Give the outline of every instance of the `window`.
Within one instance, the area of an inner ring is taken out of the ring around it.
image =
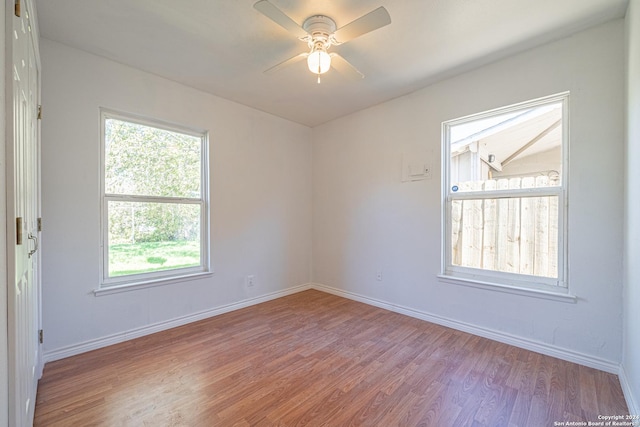
[[[530,288],[561,293],[567,293],[566,244],[566,170],[568,142],[568,94],[565,93],[443,123],[443,201],[445,222],[443,237],[443,276],[481,283]]]
[[[187,276],[208,271],[207,133],[103,110],[101,117],[102,131],[102,287],[151,282],[168,278]]]

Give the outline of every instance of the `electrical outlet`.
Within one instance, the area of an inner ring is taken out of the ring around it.
[[[255,276],[253,275],[247,275],[245,279],[245,283],[247,287],[253,287],[255,283]]]
[[[378,271],[376,275],[376,280],[378,281],[382,281],[382,272],[380,271]]]

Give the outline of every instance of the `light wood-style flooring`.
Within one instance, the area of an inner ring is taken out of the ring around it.
[[[34,426],[367,426],[479,426],[551,426],[560,421],[598,421],[598,415],[628,414],[617,376],[416,319],[317,291],[310,290],[141,338],[46,364],[38,393]]]

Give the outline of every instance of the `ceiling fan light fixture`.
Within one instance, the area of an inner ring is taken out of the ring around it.
[[[346,60],[336,52],[327,53],[332,46],[340,45],[372,31],[376,30],[391,23],[391,19],[386,9],[382,6],[339,28],[333,19],[324,15],[311,15],[300,25],[268,0],[259,0],[254,4],[254,8],[272,21],[291,33],[301,41],[307,43],[309,50],[282,62],[266,70],[265,73],[271,73],[283,67],[297,62],[303,58],[307,58],[307,64],[310,71],[318,76],[318,83],[320,83],[320,75],[326,73],[333,66],[339,72],[360,80],[365,76]]]
[[[315,49],[307,56],[307,64],[310,71],[315,74],[323,74],[327,72],[330,68],[331,64],[331,57],[325,50],[321,49]]]

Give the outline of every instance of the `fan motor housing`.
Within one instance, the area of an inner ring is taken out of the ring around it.
[[[319,37],[329,38],[329,36],[335,32],[337,28],[335,21],[328,17],[323,15],[315,15],[306,19],[301,27],[314,38]]]

